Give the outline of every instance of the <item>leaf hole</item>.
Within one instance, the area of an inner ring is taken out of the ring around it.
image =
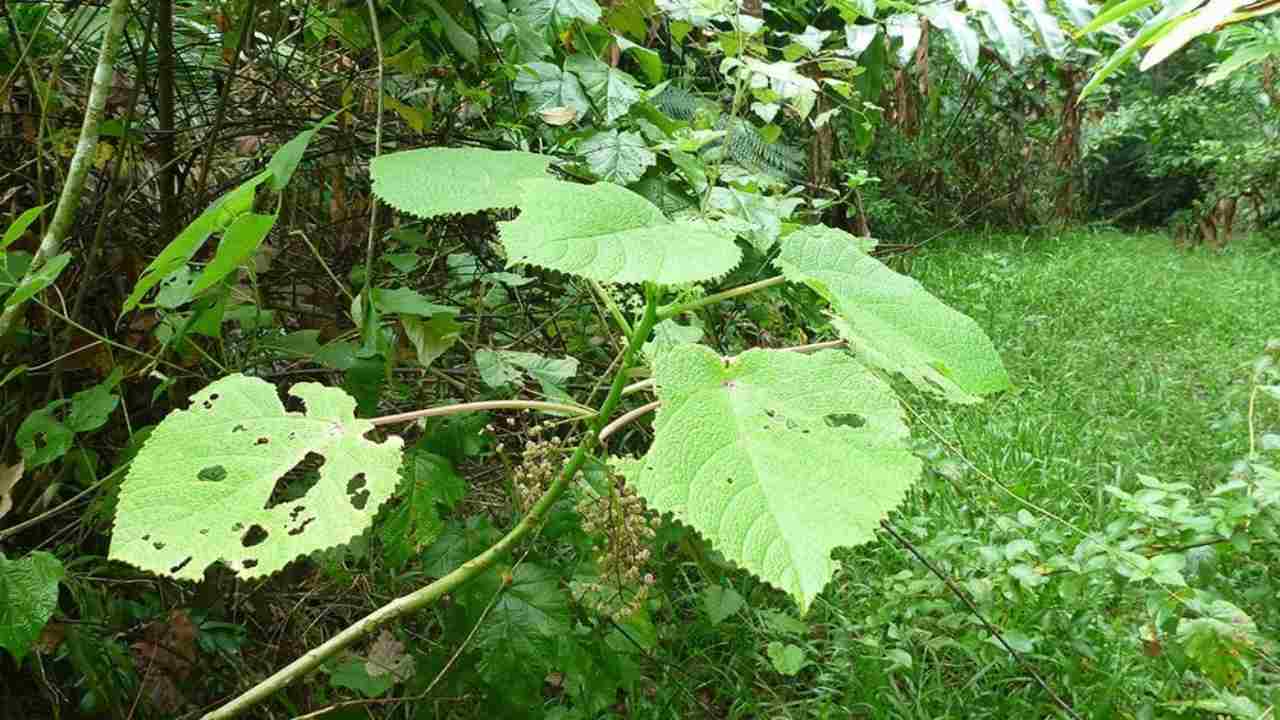
[[[289,530],[288,533],[291,536],[296,536],[301,534],[309,524],[316,519],[314,516],[308,518],[296,527]]]
[[[254,524],[244,534],[241,539],[242,546],[247,548],[255,546],[260,544],[268,538],[269,534],[261,525]]]
[[[160,551],[166,547],[165,542],[157,541],[152,544],[155,550]]]
[[[260,437],[254,442],[255,446],[267,445],[270,441],[268,437]]]
[[[370,494],[369,490],[365,487],[367,483],[364,473],[358,473],[348,481],[346,492],[350,497],[353,507],[358,510],[363,510],[367,503]]]
[[[734,484],[734,480],[732,477],[728,477],[727,479],[726,477],[726,483],[730,485]]]
[[[320,479],[320,470],[326,461],[323,455],[309,451],[299,463],[278,478],[269,497],[263,509],[269,510],[283,503],[293,502],[305,496]]]
[[[243,432],[247,430],[246,426],[242,424],[238,424],[232,428],[232,432],[235,433],[239,432]]]
[[[171,573],[176,574],[185,567],[193,560],[192,556],[188,556],[182,561],[176,565],[171,567],[170,570]]]
[[[150,534],[146,534],[141,537],[141,541],[145,542],[149,541],[151,537]]]
[[[215,465],[200,470],[197,475],[197,480],[208,482],[219,482],[225,479],[227,475],[226,469],[220,465]]]
[[[242,567],[246,569],[252,569],[258,565],[258,560],[251,558],[249,558],[242,561]]]
[[[204,535],[208,535],[209,531],[209,529],[208,528],[204,528],[199,531],[199,534]]]
[[[235,522],[232,527],[232,531],[238,533],[245,528],[242,522]]]
[[[865,418],[859,415],[850,413],[839,413],[826,415],[823,420],[829,427],[845,427],[856,428],[861,427],[866,424]]]

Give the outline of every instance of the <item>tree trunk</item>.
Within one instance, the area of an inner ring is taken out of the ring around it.
[[[1075,217],[1076,202],[1075,193],[1075,177],[1080,156],[1080,133],[1081,117],[1078,104],[1082,71],[1074,66],[1064,66],[1059,72],[1059,80],[1064,92],[1064,96],[1058,135],[1055,147],[1055,159],[1060,181],[1055,202],[1055,216],[1062,220],[1069,220]]]

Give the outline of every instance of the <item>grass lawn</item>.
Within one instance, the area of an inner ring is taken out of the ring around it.
[[[1259,240],[1235,243],[1226,254],[1176,251],[1164,237],[1074,233],[1042,239],[957,237],[936,242],[901,265],[945,301],[976,318],[996,342],[1018,389],[981,406],[954,408],[907,391],[922,449],[934,460],[928,476],[893,521],[900,531],[956,581],[1027,661],[1014,663],[941,581],[889,538],[844,554],[845,567],[801,626],[791,620],[795,610],[739,572],[724,579],[756,607],[773,606],[785,613],[741,612],[718,625],[690,621],[684,634],[662,646],[667,673],[646,715],[739,717],[998,718],[1067,717],[1031,675],[1036,672],[1081,717],[1180,717],[1171,703],[1212,699],[1216,693],[1164,645],[1151,599],[1173,591],[1153,584],[1087,583],[1053,571],[1051,557],[1071,557],[1084,533],[1102,533],[1120,517],[1122,505],[1105,487],[1137,488],[1141,474],[1206,490],[1224,481],[1232,462],[1246,454],[1247,365],[1280,330],[1280,244]],[[1280,607],[1265,581],[1267,565],[1239,570],[1228,583],[1230,599],[1251,614],[1264,634],[1275,638]],[[1277,701],[1276,684],[1260,670],[1240,692],[1265,706]],[[690,568],[689,594],[679,602],[691,618],[700,611],[702,587]],[[776,671],[769,655],[800,657],[805,667],[791,678]],[[1280,571],[1274,549],[1270,569]]]

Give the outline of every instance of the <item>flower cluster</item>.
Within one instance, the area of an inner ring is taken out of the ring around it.
[[[550,433],[550,425],[545,423],[532,426],[527,432],[529,439],[522,452],[522,463],[512,471],[516,503],[522,513],[527,513],[545,492],[560,470],[564,451],[564,438]]]
[[[584,498],[577,506],[584,530],[595,537],[594,556],[598,576],[592,580],[576,584],[575,593],[580,601],[597,612],[618,619],[631,615],[644,603],[655,580],[648,567],[659,518],[648,510],[633,488],[625,484],[621,476],[610,469],[608,480],[608,491],[598,496]]]

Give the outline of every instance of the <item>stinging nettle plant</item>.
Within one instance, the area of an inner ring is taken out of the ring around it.
[[[651,365],[656,410],[653,444],[643,456],[607,459],[650,507],[691,527],[727,558],[791,596],[805,612],[836,571],[832,549],[868,542],[884,515],[899,503],[920,472],[901,405],[885,376],[893,373],[952,402],[970,403],[1009,387],[1009,379],[989,338],[976,323],[869,255],[875,242],[823,226],[802,227],[779,239],[775,277],[671,305],[678,286],[713,281],[734,269],[743,257],[734,233],[719,223],[698,219],[670,220],[651,202],[616,184],[581,185],[552,177],[552,158],[527,152],[433,148],[383,155],[371,163],[374,194],[403,213],[427,220],[445,214],[516,207],[518,216],[497,226],[508,262],[576,276],[601,285],[630,284],[643,288],[644,308],[630,319],[614,304],[614,318],[628,338],[605,400],[585,419],[588,425],[564,467],[514,527],[494,545],[431,584],[384,606],[207,717],[234,717],[379,627],[437,600],[482,573],[536,529],[588,460],[602,454],[631,368],[646,359]],[[403,442],[396,436],[376,443],[365,436],[377,425],[421,416],[434,411],[370,420],[355,418],[355,401],[341,390],[303,382],[290,390],[306,411],[288,412],[266,381],[234,374],[209,385],[161,422],[134,461],[121,488],[110,557],[162,575],[193,580],[218,561],[247,578],[269,575],[301,556],[345,543],[371,526],[379,508],[396,489]],[[825,301],[844,346],[805,353],[756,348],[726,359],[705,345],[664,340],[639,351],[651,337],[676,337],[659,327],[688,311],[786,282],[807,286]],[[323,457],[319,481],[300,499],[270,504],[275,481],[310,455]],[[536,407],[538,403],[513,400],[512,407]],[[235,217],[219,217],[220,225],[234,227]]]

